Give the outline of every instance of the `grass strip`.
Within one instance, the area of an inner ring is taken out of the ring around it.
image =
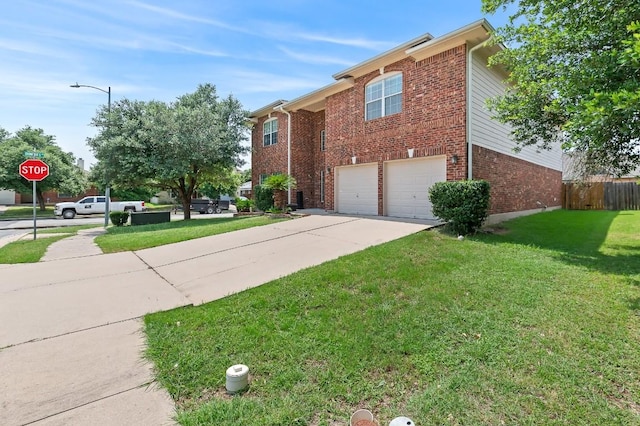
[[[275,223],[284,219],[279,219],[268,216],[241,216],[230,218],[196,219],[184,221],[175,221],[166,223],[136,226],[114,227],[109,227],[106,234],[96,237],[95,243],[106,253],[137,250],[159,246],[243,229]]]

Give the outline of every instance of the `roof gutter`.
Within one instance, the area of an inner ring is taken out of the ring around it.
[[[288,119],[287,120],[287,171],[288,177],[291,177],[291,114],[284,109],[282,105],[275,107],[274,109],[287,115]],[[288,204],[291,204],[291,183],[289,178],[288,182],[289,182],[287,190],[287,194]]]

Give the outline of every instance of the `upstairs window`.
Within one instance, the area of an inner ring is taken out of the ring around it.
[[[266,174],[260,174],[259,179],[259,185],[263,185],[265,180],[267,179],[268,175]]]
[[[320,147],[321,151],[325,151],[326,134],[324,128],[320,133]]]
[[[263,146],[273,145],[277,143],[278,129],[278,119],[272,119],[265,122],[263,126]]]
[[[365,91],[365,100],[366,120],[370,120],[390,115],[401,112],[402,108],[402,74],[398,73],[391,76],[375,80],[366,86]]]

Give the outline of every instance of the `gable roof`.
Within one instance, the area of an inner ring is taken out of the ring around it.
[[[411,58],[417,62],[465,43],[472,47],[487,41],[494,30],[486,19],[482,19],[434,39],[431,34],[427,33],[338,73],[331,76],[338,81],[299,97],[289,102],[280,100],[250,113],[250,118],[255,119],[264,116],[280,107],[292,112],[302,109],[316,112],[325,109],[325,101],[327,97],[353,86],[354,79],[406,58]],[[498,51],[502,46],[492,46],[491,51]]]

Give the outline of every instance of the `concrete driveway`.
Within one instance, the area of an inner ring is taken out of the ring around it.
[[[172,424],[173,404],[166,392],[154,384],[150,366],[143,361],[144,338],[141,328],[141,317],[148,313],[194,304],[206,303],[317,264],[426,229],[426,223],[410,223],[329,215],[307,217],[260,227],[134,252],[105,254],[19,265],[0,265],[0,411],[3,425],[153,425]]]

